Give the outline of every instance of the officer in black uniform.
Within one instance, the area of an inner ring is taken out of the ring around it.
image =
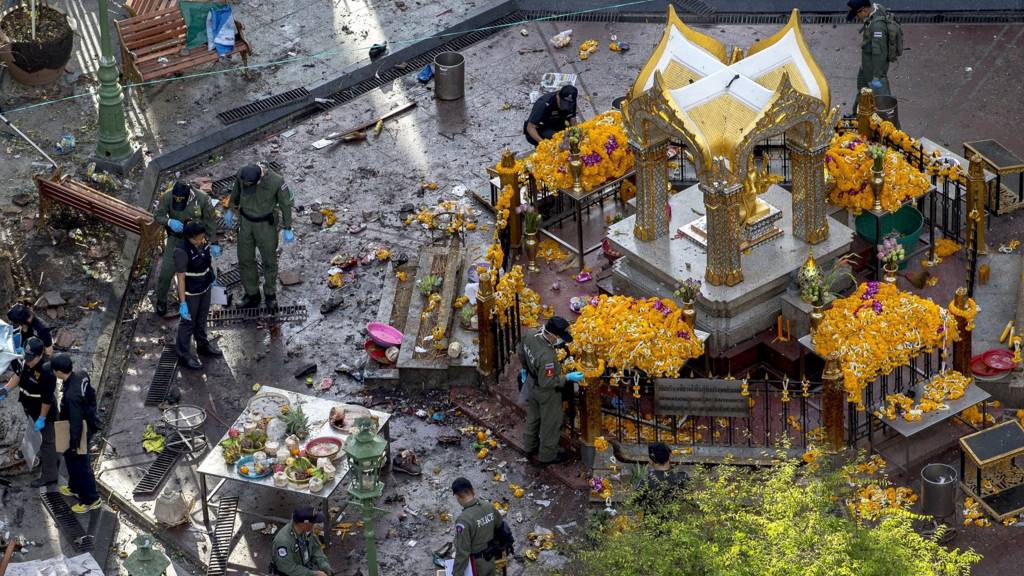
[[[536,147],[541,140],[552,138],[557,133],[576,123],[577,108],[576,103],[578,91],[574,86],[568,85],[562,87],[559,91],[541,96],[534,104],[530,115],[523,128],[524,134],[529,143]]]
[[[12,389],[20,387],[19,400],[25,413],[34,423],[35,430],[41,432],[42,440],[39,455],[41,476],[30,485],[36,488],[57,482],[59,463],[57,458],[53,423],[57,415],[55,400],[56,378],[48,363],[44,362],[45,345],[38,337],[30,337],[26,343],[24,350],[24,362],[18,371],[0,391],[0,400],[4,400]]]
[[[198,358],[191,353],[191,340],[196,339],[197,353],[208,356],[222,356],[221,351],[209,340],[206,329],[211,299],[211,288],[215,281],[215,274],[213,270],[211,248],[207,243],[205,226],[200,222],[191,220],[184,228],[182,244],[174,251],[174,262],[177,279],[180,318],[176,341],[177,354],[180,361],[192,369],[201,369],[202,365]]]
[[[87,447],[95,432],[100,429],[101,423],[97,413],[97,403],[95,390],[91,385],[88,374],[82,371],[73,371],[73,362],[67,354],[59,354],[51,360],[50,365],[55,375],[62,383],[59,419],[69,423],[69,448],[63,453],[68,475],[68,485],[59,487],[60,493],[69,496],[76,496],[80,501],[71,507],[74,513],[85,513],[103,506],[97,491],[88,448],[85,454],[79,454],[78,449],[84,436]]]
[[[40,339],[44,344],[46,358],[53,355],[53,342],[50,329],[36,316],[30,307],[22,303],[16,303],[9,311],[7,316],[13,326],[20,331],[15,335],[16,343],[16,348],[22,348],[29,338],[34,336]]]

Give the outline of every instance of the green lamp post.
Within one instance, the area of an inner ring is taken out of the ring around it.
[[[140,157],[132,148],[129,142],[126,127],[123,90],[118,80],[119,74],[115,59],[112,54],[108,6],[108,0],[99,0],[98,11],[100,30],[101,60],[97,75],[100,81],[98,112],[98,133],[96,151],[97,165],[103,169],[119,173],[126,172]]]
[[[162,576],[170,564],[169,559],[161,552],[153,548],[153,537],[147,534],[140,533],[133,542],[136,546],[136,550],[123,562],[123,566],[130,576]]]
[[[369,417],[357,419],[356,425],[357,430],[345,443],[345,451],[353,477],[348,488],[348,492],[361,508],[362,512],[368,569],[369,576],[378,576],[375,536],[373,523],[375,514],[383,511],[373,506],[373,501],[380,497],[384,486],[380,478],[380,470],[384,462],[387,442],[373,431],[374,423]]]

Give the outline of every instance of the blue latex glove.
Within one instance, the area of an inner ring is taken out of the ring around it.
[[[219,257],[221,254],[221,249],[219,245],[214,243],[211,247],[211,253],[213,257]]]
[[[170,229],[175,233],[181,233],[183,230],[184,224],[180,221],[176,219],[168,219],[167,224]]]
[[[34,428],[37,432],[42,430],[45,425],[45,417],[41,415],[35,420]]]
[[[565,379],[570,382],[581,382],[584,378],[584,374],[580,371],[574,371],[565,375]]]
[[[233,227],[234,219],[234,214],[232,210],[226,209],[223,214],[224,223],[230,228]]]
[[[882,82],[877,78],[873,78],[869,83],[869,85],[872,89],[876,91],[881,89],[882,87]]]
[[[0,401],[5,400],[8,395],[8,389],[5,387],[0,387]]]
[[[519,375],[520,382],[526,383],[528,377],[528,373],[526,369],[521,369]]]
[[[290,243],[295,240],[295,236],[293,231],[289,229],[284,229],[282,235],[285,243]]]
[[[23,355],[24,353],[24,348],[19,346],[20,347],[15,348],[15,353],[19,355]]]
[[[179,305],[179,314],[182,319],[187,320],[192,320],[190,315],[188,306],[186,302],[181,302]]]

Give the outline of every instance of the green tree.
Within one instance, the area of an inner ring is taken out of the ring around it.
[[[847,502],[858,501],[871,483],[885,495],[888,481],[856,470],[857,461],[824,471],[817,461],[805,467],[789,460],[769,468],[754,470],[730,465],[696,471],[689,486],[677,498],[660,503],[656,509],[645,514],[629,503],[618,516],[603,519],[578,554],[573,572],[597,576],[857,576],[960,576],[970,574],[970,566],[982,558],[972,550],[947,549],[930,538],[923,537],[912,528],[914,520],[923,518],[897,506],[873,505],[853,511]]]

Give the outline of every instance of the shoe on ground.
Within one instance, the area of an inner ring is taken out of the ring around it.
[[[422,472],[421,466],[417,463],[415,454],[410,450],[404,450],[393,458],[393,470],[413,476],[420,476]]]
[[[198,354],[205,356],[215,357],[219,357],[223,356],[222,351],[215,344],[211,342],[205,346],[197,347]]]
[[[275,295],[268,295],[265,299],[265,307],[272,310],[277,308],[277,301]]]
[[[258,293],[255,295],[245,295],[239,303],[238,308],[251,308],[258,307],[260,303],[261,298]]]
[[[168,308],[167,307],[167,303],[159,301],[155,305],[155,314],[160,317],[166,316]]]
[[[190,357],[188,358],[179,358],[179,363],[188,368],[194,370],[200,370],[203,366],[199,359],[195,357]]]
[[[544,462],[544,461],[539,462],[540,466],[544,467],[555,464],[560,464],[566,462],[570,460],[570,454],[563,452],[559,452],[553,460]]]
[[[102,501],[97,498],[93,503],[87,504],[79,503],[72,506],[71,509],[74,513],[78,514],[82,514],[98,509],[102,507]]]
[[[68,496],[78,496],[72,492],[69,486],[65,485],[61,485],[58,487],[58,491],[61,495]]]
[[[37,478],[31,482],[30,486],[33,488],[38,488],[46,486],[55,483],[54,481],[47,481],[42,478]]]

